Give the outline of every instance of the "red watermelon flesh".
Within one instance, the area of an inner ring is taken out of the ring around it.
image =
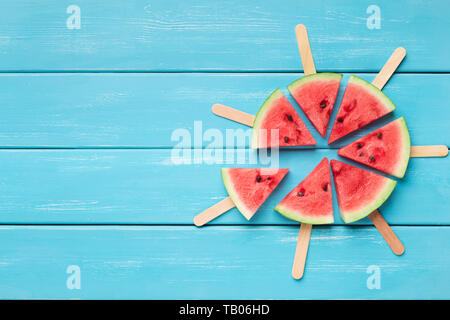
[[[392,192],[397,182],[390,179],[336,160],[331,160],[331,164],[341,217],[347,223],[354,222],[367,216],[382,205]]]
[[[356,76],[352,75],[345,90],[344,95],[333,126],[328,143],[331,143],[360,128],[380,118],[394,110],[395,107],[391,100],[380,90],[370,83]]]
[[[287,173],[289,169],[268,168],[269,169],[253,168],[221,168],[222,176],[224,184],[230,197],[238,209],[248,220],[252,217],[267,198],[278,185]]]
[[[255,118],[252,133],[252,148],[258,148],[281,147],[294,146],[315,145],[316,142],[297,113],[294,108],[283,94],[279,88],[272,93],[259,110]],[[278,133],[278,138],[276,139],[276,133]]]
[[[408,129],[404,120],[402,117],[386,125],[340,149],[338,152],[339,155],[355,161],[400,178],[404,176],[409,161],[410,153],[410,139]]]
[[[332,193],[331,186],[331,180],[328,159],[324,158],[314,170],[279,203],[274,209],[287,218],[303,223],[316,224],[324,224],[333,223]]]
[[[325,135],[329,120],[336,98],[342,76],[341,74],[331,73],[318,73],[306,76],[305,76],[288,85],[288,89],[294,98],[308,118],[323,138]]]

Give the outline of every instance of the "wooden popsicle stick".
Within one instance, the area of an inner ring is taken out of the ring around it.
[[[230,120],[246,125],[250,127],[253,127],[255,116],[224,105],[218,104],[214,104],[212,107],[212,112],[217,115]]]
[[[303,277],[309,244],[312,227],[312,224],[301,223],[296,249],[292,270],[292,274],[293,278],[297,279],[301,279]]]
[[[446,157],[448,154],[448,147],[444,145],[431,145],[427,146],[411,146],[411,150],[410,157]]]
[[[398,67],[406,55],[406,50],[402,47],[398,47],[391,56],[380,71],[376,77],[372,82],[372,84],[381,90],[389,80],[392,75]]]
[[[298,46],[300,52],[304,73],[306,75],[315,74],[316,71],[312,54],[309,41],[307,30],[303,23],[296,26],[295,30]]]
[[[370,220],[373,222],[375,226],[387,243],[392,250],[396,255],[402,255],[405,250],[403,245],[378,210],[374,210],[369,216]]]
[[[214,205],[211,207],[205,210],[196,216],[194,218],[194,224],[199,227],[202,226],[207,223],[223,214],[234,207],[235,207],[235,205],[233,201],[232,201],[230,197],[227,197]]]

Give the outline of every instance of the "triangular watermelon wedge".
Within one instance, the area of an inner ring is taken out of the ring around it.
[[[395,109],[395,105],[382,91],[370,83],[356,76],[352,75],[349,80],[329,138],[329,144],[366,125],[382,117],[391,112]]]
[[[277,186],[290,169],[281,169],[271,168],[267,169],[255,168],[222,168],[221,171],[224,184],[230,197],[240,212],[249,220],[255,213]]]
[[[370,172],[336,160],[331,160],[331,164],[341,217],[345,223],[354,222],[367,216],[382,205],[388,198],[396,185],[396,181],[390,179],[380,175]]]
[[[332,201],[331,178],[328,159],[324,158],[315,169],[280,202],[274,209],[287,218],[303,223],[314,224],[324,224],[333,223],[333,210]]]
[[[326,131],[331,113],[338,93],[340,83],[342,78],[342,74],[332,73],[318,73],[306,76],[305,76],[288,85],[288,89],[294,98],[308,118],[322,137],[325,137]]]
[[[280,89],[276,89],[269,97],[260,108],[255,118],[253,126],[251,144],[252,148],[262,148],[279,147],[296,146],[315,145],[316,142],[296,111],[283,94]],[[278,138],[274,135],[278,132]]]
[[[342,148],[338,152],[339,155],[350,159],[399,178],[403,178],[407,168],[410,156],[410,139],[409,132],[403,117],[402,117],[382,127]]]

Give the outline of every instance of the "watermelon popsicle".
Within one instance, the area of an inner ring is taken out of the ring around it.
[[[201,213],[194,217],[194,224],[200,227],[231,209],[236,207],[247,220],[250,220],[256,212],[283,179],[290,169],[266,168],[268,169],[254,168],[221,168],[223,182],[227,191],[229,196]]]
[[[400,255],[404,253],[404,249],[403,245],[379,212],[378,209],[390,196],[397,182],[388,178],[350,165],[336,160],[331,160],[331,164],[339,207],[341,216],[345,223],[349,223],[354,222],[368,216],[396,255]]]
[[[301,223],[297,245],[292,270],[292,276],[296,279],[302,278],[303,274],[308,250],[311,231],[313,224],[329,224],[334,222],[332,200],[331,177],[328,159],[324,158],[313,170],[310,174],[293,189],[286,196],[274,209],[287,218]]]
[[[220,116],[246,125],[252,127],[251,147],[255,149],[260,148],[300,146],[316,145],[315,140],[294,108],[283,94],[280,89],[276,89],[266,100],[257,112],[256,116],[219,104],[213,105],[212,109],[213,113]]]
[[[303,23],[296,26],[295,31],[298,47],[304,72],[304,77],[300,78],[287,86],[289,91],[313,125],[322,137],[325,137],[326,131],[342,78],[342,74],[332,73],[317,73],[316,70],[310,46],[307,30]]]
[[[368,166],[398,178],[403,178],[407,168],[410,157],[432,157],[445,156],[449,153],[447,146],[410,146],[410,137],[407,125],[403,117],[401,117],[343,147],[338,151],[338,155],[345,157],[354,161]]]

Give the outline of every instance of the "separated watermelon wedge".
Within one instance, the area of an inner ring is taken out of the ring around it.
[[[342,74],[332,73],[315,73],[301,78],[292,83],[288,87],[289,91],[313,125],[323,138],[325,137],[326,131],[331,113],[334,105],[339,88],[340,83],[342,78]]]
[[[383,92],[372,84],[356,76],[352,75],[349,80],[329,138],[329,144],[366,125],[382,117],[391,112],[395,109],[395,105]]]
[[[231,199],[241,213],[249,220],[256,212],[278,185],[290,169],[271,169],[249,168],[222,168],[221,171],[224,184]]]
[[[253,125],[251,145],[252,148],[262,148],[279,147],[296,146],[315,145],[316,142],[296,111],[283,94],[280,89],[276,89],[269,97],[260,108],[255,118]]]
[[[331,160],[331,164],[341,217],[345,223],[354,222],[367,216],[382,205],[388,198],[396,185],[396,181],[390,179],[380,175],[370,172],[336,160]]]
[[[331,186],[331,178],[328,159],[324,158],[315,169],[278,204],[274,209],[284,216],[292,220],[298,221],[302,223],[315,224],[324,224],[333,223],[332,193]]]
[[[411,149],[409,132],[403,117],[395,120],[369,134],[342,148],[338,152],[339,155],[350,159],[399,178],[403,178],[407,168],[410,156],[410,149]]]

